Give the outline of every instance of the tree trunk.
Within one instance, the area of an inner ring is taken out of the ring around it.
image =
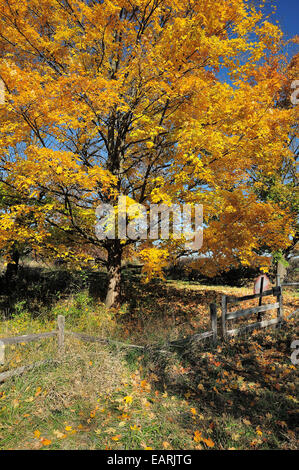
[[[111,241],[111,245],[107,248],[108,252],[108,267],[107,265],[108,273],[108,287],[106,297],[105,304],[108,308],[113,307],[119,307],[121,300],[121,270],[122,248],[120,243],[120,239]]]
[[[7,264],[6,271],[5,275],[6,279],[11,279],[11,278],[14,274],[15,276],[18,274],[19,262],[20,255],[18,249],[14,247],[11,253],[11,258],[13,262],[13,263],[10,262]]]

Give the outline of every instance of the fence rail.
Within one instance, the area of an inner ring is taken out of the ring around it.
[[[58,341],[58,352],[60,357],[64,356],[65,348],[65,335],[71,336],[85,342],[94,342],[102,344],[114,344],[122,347],[140,349],[146,350],[147,346],[124,343],[118,341],[105,338],[94,337],[84,333],[68,331],[65,330],[65,317],[60,314],[57,318],[57,330],[49,332],[12,337],[2,338],[0,340],[0,364],[4,364],[5,360],[5,346],[9,345],[18,344],[54,337],[56,336]],[[208,338],[212,339],[213,343],[217,341],[217,311],[216,304],[211,304],[210,307],[211,331],[193,335],[191,338],[197,341],[202,341]],[[13,376],[21,374],[33,368],[49,362],[50,361],[42,361],[21,367],[1,373],[0,374],[0,383]],[[172,341],[163,346],[164,347],[169,348],[178,346],[178,342]],[[156,346],[157,350],[161,352],[168,352],[169,350],[162,349]]]
[[[277,293],[279,289],[280,288],[276,286],[268,290],[261,292],[263,293],[252,294],[240,297],[232,296],[226,296],[227,298],[227,302],[230,303],[236,303],[262,297],[269,296],[277,296]]]
[[[255,294],[243,296],[238,298],[233,296],[229,296],[223,295],[221,308],[222,312],[221,319],[222,317],[222,335],[223,339],[236,335],[240,333],[275,325],[280,326],[283,321],[283,312],[282,289],[279,275],[276,278],[276,285],[274,288]],[[271,304],[259,305],[254,307],[238,310],[234,312],[228,312],[228,303],[235,304],[248,300],[259,298],[261,303],[262,298],[268,296],[277,296],[277,302]],[[231,320],[249,316],[253,314],[258,314],[258,321],[255,323],[233,329],[228,329],[227,322]],[[262,320],[260,314],[277,308],[277,318],[269,320]]]
[[[229,330],[226,332],[227,336],[234,336],[242,332],[245,332],[257,329],[259,329],[273,325],[279,324],[280,321],[278,317],[274,319],[266,320],[258,322],[235,329]]]
[[[277,286],[257,294],[248,295],[240,297],[222,295],[221,314],[222,338],[226,339],[243,332],[275,325],[280,326],[283,321],[283,307],[282,288],[291,285],[299,285],[299,283],[287,283],[281,285],[279,276],[277,276]],[[0,338],[0,364],[4,364],[5,360],[5,347],[9,345],[18,344],[45,339],[53,337],[57,337],[58,349],[58,354],[61,359],[65,351],[65,334],[86,342],[94,342],[102,344],[113,344],[123,347],[139,349],[145,350],[148,346],[137,345],[125,343],[105,338],[94,337],[84,333],[74,332],[65,330],[65,317],[60,314],[57,318],[57,330],[48,332],[11,337],[4,338]],[[210,303],[210,314],[211,330],[201,333],[195,334],[186,339],[166,343],[163,347],[169,348],[174,347],[183,347],[192,340],[199,342],[210,338],[214,346],[217,342],[218,337],[217,324],[217,305],[214,303]],[[249,316],[255,313],[259,314],[273,309],[277,309],[277,318],[266,320],[260,320],[255,323],[233,329],[227,329],[227,322],[231,320]],[[277,302],[273,303],[235,311],[236,312],[228,312],[228,304],[237,304],[244,301],[257,298],[261,299],[267,296],[277,296]],[[49,360],[45,360],[4,372],[0,374],[0,382],[16,375],[19,375],[33,368],[49,362]],[[156,346],[157,350],[161,352],[167,351]],[[298,309],[286,318],[297,313]]]
[[[20,375],[36,367],[38,367],[45,364],[51,362],[48,360],[44,360],[46,361],[41,361],[14,369],[10,370],[7,371],[0,374],[0,383],[14,376]]]
[[[32,334],[13,337],[1,338],[1,342],[5,345],[9,345],[20,344],[27,342],[30,342],[46,338],[54,337],[57,336],[57,331],[50,331],[52,332],[48,332],[36,334]]]
[[[203,333],[195,334],[188,338],[183,340],[173,341],[168,342],[161,347],[163,348],[179,347],[183,347],[191,340],[202,341],[208,338],[211,338],[213,342],[217,342],[217,308],[215,303],[210,304],[210,312],[211,330]],[[102,344],[114,344],[123,347],[139,349],[145,349],[148,347],[146,346],[124,343],[118,341],[105,338],[101,338],[88,335],[84,333],[65,331],[65,335],[69,335],[86,342],[96,342]],[[158,346],[152,346],[161,352],[165,352],[167,351]]]
[[[146,347],[145,346],[130,344],[124,343],[117,341],[109,339],[91,336],[84,333],[66,331],[64,334],[69,335],[86,342],[94,342],[102,344],[114,344],[125,347],[132,348],[144,349]]]
[[[226,320],[230,320],[239,318],[250,315],[256,313],[260,313],[268,311],[274,309],[278,309],[280,305],[279,302],[275,302],[277,303],[271,304],[263,305],[245,309],[236,311],[236,312],[227,313],[226,316]]]
[[[60,357],[64,351],[64,329],[65,317],[60,314],[57,318],[57,330],[53,331],[35,334],[31,334],[12,337],[2,338],[0,340],[0,364],[5,364],[5,348],[7,345],[22,344],[27,342],[31,342],[54,337],[57,337],[58,341],[58,352]],[[19,375],[35,367],[37,367],[46,363],[50,360],[44,360],[46,361],[41,361],[21,367],[0,373],[0,383],[4,381],[13,376]]]

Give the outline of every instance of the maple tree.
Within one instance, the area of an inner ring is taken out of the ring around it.
[[[281,30],[264,16],[262,2],[258,8],[245,0],[188,0],[90,0],[0,0],[0,75],[5,87],[5,103],[0,105],[1,183],[0,248],[9,253],[15,242],[30,246],[42,256],[63,258],[80,264],[95,258],[107,267],[109,279],[106,303],[110,307],[120,302],[121,260],[138,252],[148,277],[159,273],[169,258],[184,254],[184,240],[164,240],[158,245],[148,240],[99,240],[95,234],[96,208],[101,202],[116,205],[120,194],[126,195],[128,203],[137,202],[144,205],[182,203],[203,204],[205,229],[202,253],[209,255],[196,261],[198,267],[211,273],[238,263],[268,265],[270,260],[258,252],[265,240],[272,251],[288,246],[294,225],[294,214],[274,199],[263,200],[255,189],[262,184],[262,177],[252,184],[252,173],[257,167],[260,174],[269,177],[281,166],[282,159],[293,165],[294,159],[288,145],[290,127],[294,121],[296,109],[274,106],[283,82],[281,71]]]

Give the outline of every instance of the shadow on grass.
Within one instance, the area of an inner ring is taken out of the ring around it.
[[[94,301],[104,301],[107,287],[107,276],[105,272],[81,271],[62,269],[49,269],[37,267],[20,267],[18,274],[8,278],[3,274],[0,278],[0,309],[6,318],[20,310],[20,305],[25,309],[29,310],[33,315],[43,312],[49,312],[58,300],[86,289]],[[185,291],[166,284],[162,282],[152,282],[148,284],[142,284],[140,276],[124,271],[123,276],[123,301],[127,305],[126,314],[123,318],[124,321],[138,319],[150,312],[151,317],[163,317],[171,312],[179,315],[186,319],[194,314],[194,309],[200,304],[215,300],[215,296],[220,295],[213,291],[207,292]]]
[[[224,446],[234,445],[234,439],[242,441],[245,436],[248,447],[248,436],[252,439],[253,447],[258,443],[258,447],[267,448],[280,448],[282,444],[287,448],[294,448],[298,443],[298,402],[296,398],[296,382],[298,386],[298,369],[291,364],[290,357],[291,352],[290,345],[296,334],[292,325],[288,325],[284,329],[262,332],[247,338],[242,337],[230,343],[220,344],[215,348],[208,344],[203,347],[194,343],[187,345],[185,349],[163,354],[156,351],[149,351],[144,355],[143,363],[158,390],[187,399],[194,411],[194,415],[181,416],[181,425],[187,428],[198,416],[202,417],[198,424],[206,429],[210,428],[216,442],[228,442]]]

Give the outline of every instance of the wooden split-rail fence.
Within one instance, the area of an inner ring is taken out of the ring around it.
[[[292,283],[280,284],[279,276],[277,276],[276,286],[260,293],[240,297],[223,295],[221,305],[221,338],[226,341],[231,337],[246,332],[271,326],[280,327],[284,321],[283,314],[283,305],[282,288],[288,286],[294,286],[299,285],[299,283]],[[119,341],[91,336],[84,333],[74,332],[65,330],[65,317],[60,314],[57,318],[57,330],[42,333],[3,338],[0,338],[0,365],[5,363],[5,346],[19,344],[55,337],[57,338],[58,354],[62,360],[65,350],[65,334],[86,342],[92,342],[109,345],[116,345],[120,347],[146,350],[148,346],[137,345],[119,342]],[[186,344],[194,341],[198,343],[208,340],[214,345],[217,343],[218,338],[217,317],[217,303],[210,303],[210,314],[211,330],[203,333],[193,335],[186,339],[166,343],[163,347],[150,346],[161,352],[169,352],[169,349],[174,348],[186,347]],[[230,312],[229,307],[251,299],[259,298],[261,303],[261,299],[267,296],[275,296],[277,301],[271,304],[266,304]],[[48,362],[48,360],[9,370],[0,374],[0,383],[13,376],[21,374],[34,367],[42,365]],[[229,321],[248,317],[258,313],[258,321],[238,328],[229,329]],[[261,319],[261,314],[274,309],[278,310],[276,318],[265,320]],[[290,314],[287,318],[294,314],[298,313],[298,309]]]
[[[256,294],[248,295],[240,297],[222,295],[221,312],[222,336],[225,339],[233,336],[250,331],[276,325],[276,326],[280,326],[283,321],[282,288],[281,287],[279,276],[277,276],[277,286]],[[237,328],[233,329],[229,328],[229,321],[252,316],[253,315],[258,313],[257,322]],[[238,304],[245,301],[251,300],[256,298],[260,299],[259,305],[254,307],[239,310],[232,312],[229,311],[230,306]],[[277,309],[277,317],[269,320],[262,320],[262,313]],[[267,296],[275,296],[277,299],[276,303],[261,305],[261,299]]]
[[[91,342],[109,345],[115,345],[119,347],[147,350],[148,346],[146,346],[124,343],[118,341],[105,338],[94,337],[84,333],[69,331],[65,330],[65,317],[60,314],[57,318],[57,330],[48,332],[11,337],[3,338],[0,339],[0,365],[5,363],[5,347],[9,345],[21,344],[50,338],[57,337],[58,343],[58,355],[62,360],[65,350],[65,335],[73,337],[85,342]],[[211,327],[211,331],[206,332],[199,334],[193,335],[193,339],[197,341],[203,341],[210,338],[215,344],[217,340],[217,312],[215,304],[211,304],[210,309]],[[48,363],[50,361],[46,360],[21,367],[6,371],[0,374],[0,383],[14,376],[19,375],[35,367]],[[160,347],[153,347],[158,351],[166,353],[172,348],[180,347],[180,342],[172,341],[163,346],[163,347],[168,349],[163,349]]]
[[[4,338],[0,338],[0,365],[5,363],[5,347],[9,345],[22,344],[28,342],[32,342],[53,337],[57,337],[58,343],[58,352],[60,356],[64,353],[64,335],[65,317],[60,315],[57,318],[57,330],[54,331],[41,333],[24,335]],[[32,364],[6,371],[0,374],[0,383],[15,375],[19,375],[33,368],[34,367],[42,365],[48,362],[47,360],[43,361],[36,362]]]

